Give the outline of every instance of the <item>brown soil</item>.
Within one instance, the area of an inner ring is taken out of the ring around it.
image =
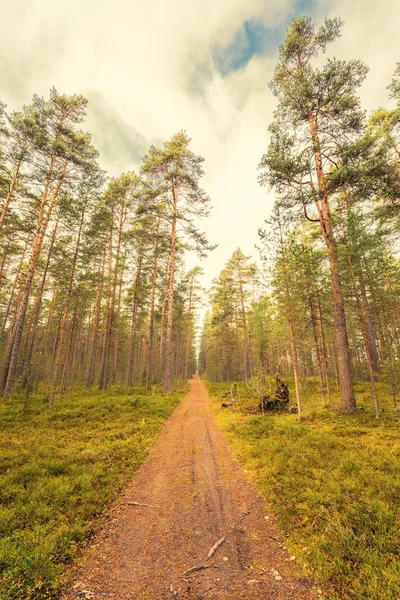
[[[169,419],[147,458],[128,487],[111,509],[106,524],[93,540],[73,574],[74,582],[62,598],[111,598],[115,600],[229,599],[300,600],[313,598],[311,582],[296,574],[294,563],[290,560],[272,516],[267,513],[265,504],[245,478],[241,467],[233,457],[212,416],[207,392],[202,382],[197,378],[191,382],[191,390]],[[211,547],[224,536],[225,540],[218,548],[212,558],[206,559]],[[184,576],[185,571],[199,566],[208,567]],[[129,505],[130,501],[152,506]]]

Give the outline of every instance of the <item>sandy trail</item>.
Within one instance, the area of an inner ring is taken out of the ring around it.
[[[271,516],[267,514],[265,505],[244,476],[241,467],[233,457],[212,416],[207,392],[201,380],[196,377],[191,383],[191,390],[168,420],[150,453],[130,484],[111,509],[105,525],[85,551],[83,558],[74,571],[71,589],[61,597],[68,599],[83,597],[140,600],[227,599],[300,600],[313,598],[311,582],[296,574]],[[211,559],[207,560],[209,549],[224,535],[225,539]],[[183,576],[189,568],[205,565],[209,568]],[[130,501],[152,506],[128,505]]]

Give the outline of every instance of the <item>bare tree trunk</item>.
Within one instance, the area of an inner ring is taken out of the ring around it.
[[[245,367],[245,375],[246,381],[251,375],[250,367],[249,344],[248,333],[245,306],[244,300],[243,283],[241,277],[240,267],[239,270],[239,290],[240,296],[242,317],[244,333],[245,341],[244,355],[245,361],[244,359]]]
[[[183,378],[182,383],[185,383],[187,381],[188,371],[188,366],[190,349],[191,339],[191,318],[192,308],[193,288],[194,282],[192,278],[189,295],[188,318],[188,322],[186,340],[185,356],[183,374]]]
[[[20,273],[28,246],[30,239],[30,235],[28,235],[19,264],[18,264],[12,287],[10,294],[9,300],[7,305],[0,332],[0,339],[2,338],[7,322],[10,311],[12,304],[16,287],[19,279]]]
[[[298,414],[298,419],[301,420],[301,409],[299,387],[299,380],[298,363],[297,352],[294,333],[292,313],[292,307],[288,279],[286,264],[286,257],[283,243],[283,239],[281,226],[281,222],[279,221],[280,238],[284,284],[286,301],[287,317],[290,337],[291,351],[293,363],[293,367],[295,384],[295,389]]]
[[[4,204],[0,216],[0,231],[2,230],[7,212],[17,184],[19,176],[20,169],[23,161],[24,150],[23,150],[14,170],[10,184]]]
[[[88,357],[87,366],[86,385],[88,387],[94,384],[95,373],[95,357],[100,320],[101,307],[104,278],[106,255],[105,251],[101,256],[98,275],[98,280],[94,313],[92,334],[89,339],[88,348]]]
[[[123,275],[125,267],[125,254],[122,262],[121,273],[118,288],[118,296],[115,323],[114,348],[113,369],[112,378],[112,382],[115,383],[117,374],[118,359],[119,341],[119,333],[120,317],[121,305],[122,291]]]
[[[157,277],[158,255],[159,238],[158,237],[158,227],[157,225],[156,236],[156,242],[154,251],[153,262],[152,282],[151,299],[150,311],[149,320],[149,332],[148,341],[147,356],[146,379],[146,388],[148,389],[150,385],[151,381],[152,373],[152,359],[153,347],[154,325],[154,318],[155,300]]]
[[[361,297],[365,322],[366,332],[367,337],[368,341],[369,350],[372,366],[374,372],[379,372],[379,356],[377,348],[374,327],[371,316],[365,283],[362,275],[359,277]]]
[[[166,332],[165,357],[164,388],[164,392],[167,396],[171,390],[172,364],[172,333],[173,321],[174,299],[175,268],[176,230],[177,225],[176,221],[177,217],[177,190],[174,185],[172,189],[173,199],[173,208],[172,223],[171,238],[170,261],[170,273],[168,295],[167,325]]]
[[[54,245],[59,221],[60,214],[59,212],[51,235],[49,248],[45,266],[34,309],[33,314],[32,322],[29,329],[31,336],[27,347],[27,351],[24,364],[22,382],[22,388],[28,390],[28,396],[29,396],[32,365],[32,358],[36,337],[40,313],[47,274]]]
[[[7,275],[4,275],[4,271],[6,263],[8,256],[9,244],[7,244],[6,249],[5,247],[0,267],[0,290],[2,289],[3,285],[3,279],[5,279]]]
[[[318,376],[319,374],[320,392],[323,406],[325,406],[324,378],[323,364],[319,339],[317,325],[317,321],[313,299],[310,293],[308,297],[309,302],[311,318],[314,339],[317,358]]]
[[[105,326],[103,337],[103,344],[101,362],[101,369],[99,387],[100,390],[105,390],[107,386],[108,370],[108,363],[109,347],[112,324],[112,302],[111,298],[112,294],[112,268],[113,246],[113,221],[111,225],[109,244],[108,278],[106,311]]]
[[[105,390],[111,385],[110,366],[109,364],[111,347],[112,335],[115,319],[115,301],[119,270],[119,263],[121,247],[122,231],[126,216],[126,208],[121,208],[118,230],[117,240],[116,255],[114,269],[114,279],[111,278],[112,272],[112,231],[111,229],[110,242],[110,251],[109,274],[110,281],[109,290],[111,296],[108,303],[109,311],[106,327],[104,348],[103,357],[102,372],[101,376],[100,389]]]
[[[132,310],[131,325],[129,352],[127,375],[126,384],[126,393],[128,393],[130,388],[133,384],[133,366],[135,346],[135,338],[137,317],[138,299],[139,289],[141,276],[141,272],[143,257],[143,251],[141,250],[138,257],[138,261],[135,282],[134,294]]]
[[[330,213],[330,209],[324,173],[317,126],[311,110],[309,108],[309,125],[314,151],[314,158],[319,190],[319,197],[315,202],[318,211],[321,231],[327,247],[330,270],[332,291],[334,307],[334,316],[340,391],[342,409],[348,412],[354,412],[356,405],[352,381],[352,376],[349,352],[349,346],[343,296],[340,277],[336,245]]]
[[[322,345],[321,349],[322,355],[322,363],[324,372],[326,388],[328,396],[328,401],[331,405],[331,394],[329,378],[329,370],[328,355],[325,337],[325,333],[322,314],[322,310],[320,297],[317,289],[315,285],[313,287],[313,294],[316,300],[316,304],[317,316]]]
[[[80,248],[81,237],[86,209],[86,204],[84,204],[83,208],[82,208],[78,234],[73,259],[67,293],[61,325],[59,340],[55,359],[51,392],[49,400],[49,407],[53,409],[58,380],[60,367],[67,324],[69,313],[69,308],[75,275],[78,256]]]
[[[361,328],[367,360],[369,375],[370,377],[371,389],[374,401],[375,411],[375,415],[378,420],[379,416],[379,408],[376,385],[376,381],[371,357],[366,323],[363,311],[362,303],[358,289],[353,267],[351,257],[350,250],[347,255],[350,273],[352,279],[354,292],[356,300]]]
[[[6,357],[4,364],[4,369],[7,374],[6,384],[3,392],[4,396],[11,396],[13,389],[16,373],[18,357],[30,294],[35,274],[37,265],[48,224],[67,170],[68,161],[65,161],[62,171],[47,208],[47,202],[50,189],[51,179],[55,161],[55,156],[52,156],[48,177],[42,198],[36,225],[36,229],[28,269],[23,297],[21,302],[16,321],[16,329],[11,350]]]
[[[68,385],[68,381],[69,373],[71,369],[73,357],[73,349],[75,349],[75,345],[76,337],[75,333],[76,331],[76,327],[77,305],[75,305],[74,311],[72,319],[71,330],[67,346],[67,349],[64,362],[63,369],[59,391],[59,400],[61,400],[62,394],[67,392]]]

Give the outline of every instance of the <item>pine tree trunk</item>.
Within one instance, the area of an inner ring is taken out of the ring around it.
[[[109,244],[108,280],[105,326],[103,334],[103,342],[101,364],[101,369],[99,387],[100,390],[105,390],[107,386],[108,376],[108,366],[109,348],[112,325],[112,302],[111,298],[112,294],[112,269],[113,247],[113,222],[112,222],[110,231]]]
[[[66,353],[62,371],[62,374],[58,398],[60,401],[63,394],[67,393],[68,387],[68,380],[70,372],[71,372],[73,357],[75,350],[76,335],[77,309],[77,304],[75,304],[74,310],[72,318],[71,329],[68,341]]]
[[[319,190],[319,197],[315,202],[318,211],[322,235],[325,241],[328,253],[334,309],[334,317],[340,391],[342,411],[353,412],[356,407],[352,379],[347,328],[344,306],[344,302],[340,276],[336,245],[330,213],[330,208],[326,186],[317,127],[312,111],[309,109],[309,125],[313,146],[315,165]]]
[[[362,276],[360,278],[360,286],[361,298],[363,310],[365,321],[366,333],[368,341],[369,352],[371,360],[372,367],[374,372],[379,372],[379,356],[377,348],[374,327],[371,316],[368,299],[366,291],[365,283]]]
[[[166,271],[165,284],[164,284],[162,300],[161,313],[160,325],[159,348],[159,357],[158,374],[160,379],[163,379],[164,373],[164,326],[166,310],[167,298],[167,293],[169,276],[170,270],[170,257],[169,255]]]
[[[115,323],[114,348],[113,369],[112,378],[112,382],[115,383],[117,376],[118,359],[119,343],[119,332],[120,318],[121,306],[122,292],[123,274],[125,267],[125,256],[123,262],[121,269],[121,274],[118,287],[118,296]]]
[[[80,246],[81,237],[86,209],[86,203],[82,209],[81,217],[77,239],[73,259],[72,266],[63,314],[58,344],[54,366],[52,386],[49,402],[49,409],[54,407],[55,396],[58,383],[59,373],[61,362],[69,312],[69,308],[75,275],[77,262]]]
[[[317,363],[318,371],[320,386],[320,392],[323,406],[325,406],[324,378],[323,364],[319,339],[317,325],[317,318],[315,312],[315,308],[311,293],[308,297],[309,302],[311,319],[314,339],[317,358]]]
[[[30,235],[28,235],[20,260],[19,264],[18,264],[14,279],[13,285],[11,290],[9,299],[4,316],[0,332],[0,341],[3,336],[4,330],[5,330],[8,318],[12,304],[16,287],[17,286],[21,270],[30,239]]]
[[[239,290],[241,306],[242,317],[244,333],[245,342],[244,347],[244,351],[245,377],[246,381],[251,375],[250,367],[249,346],[246,313],[245,308],[243,286],[243,281],[242,283],[240,268],[239,269]]]
[[[325,337],[325,332],[323,323],[321,302],[318,290],[314,284],[313,289],[313,294],[316,300],[316,304],[317,316],[322,345],[321,349],[323,362],[322,362],[325,379],[326,388],[328,396],[328,403],[331,404],[331,394],[329,378],[329,370],[328,355]]]
[[[87,387],[93,385],[95,376],[95,356],[97,348],[98,334],[99,329],[101,308],[104,279],[104,274],[106,258],[105,250],[100,259],[96,297],[92,333],[89,340],[88,349],[86,384]]]
[[[7,379],[3,394],[7,397],[11,396],[13,389],[16,373],[18,357],[30,294],[35,274],[37,265],[48,224],[67,170],[68,161],[65,161],[62,172],[52,196],[46,213],[47,202],[51,181],[51,176],[54,167],[55,157],[52,158],[49,170],[49,174],[41,201],[31,253],[22,301],[18,313],[16,321],[16,329],[11,350],[5,361],[5,368],[7,372]]]
[[[40,313],[48,270],[54,245],[59,221],[60,214],[59,212],[51,235],[49,248],[45,266],[34,309],[32,321],[29,331],[31,332],[31,336],[29,340],[24,364],[22,382],[22,389],[29,389],[31,376],[33,351],[35,343]]]
[[[172,333],[173,321],[174,299],[175,267],[176,234],[177,204],[177,190],[174,185],[172,189],[173,199],[173,206],[172,223],[171,238],[170,261],[170,273],[168,293],[168,300],[167,323],[166,331],[165,354],[164,390],[164,394],[169,395],[171,390],[172,366]]]
[[[8,257],[9,243],[8,243],[4,250],[4,252],[1,263],[0,268],[0,290],[2,289],[3,285],[3,280],[7,279],[5,273],[4,275],[4,270],[6,266],[6,262]]]
[[[371,389],[374,401],[375,411],[375,415],[378,420],[379,417],[379,408],[376,385],[376,381],[371,357],[365,316],[363,312],[362,303],[358,289],[354,271],[350,252],[348,251],[347,257],[354,290],[361,328],[366,356],[371,386]]]
[[[102,373],[100,389],[105,390],[110,387],[112,373],[110,373],[110,355],[113,329],[115,326],[115,305],[116,293],[119,271],[119,263],[121,248],[122,231],[126,216],[125,208],[122,208],[120,214],[117,239],[117,243],[114,270],[114,277],[111,279],[112,271],[112,232],[111,230],[110,245],[110,253],[109,274],[110,280],[112,281],[110,293],[111,293],[111,297],[109,301],[109,311],[105,336]]]
[[[293,324],[291,300],[286,265],[286,259],[283,244],[281,226],[279,222],[281,244],[282,260],[283,274],[285,291],[287,319],[289,328],[291,351],[292,356],[295,386],[298,415],[298,419],[301,420],[301,409],[299,387],[299,377],[297,351],[295,340]]]
[[[133,367],[135,347],[135,338],[137,317],[138,299],[139,290],[143,257],[143,253],[144,252],[140,251],[138,261],[135,283],[133,303],[132,309],[131,324],[128,365],[126,384],[126,393],[128,393],[130,388],[133,384]]]
[[[57,301],[59,289],[57,285],[54,290],[50,306],[44,334],[43,339],[41,342],[41,351],[39,354],[38,359],[44,362],[46,358],[45,353],[47,346],[48,339],[50,334],[51,324],[53,320],[54,315],[56,311],[56,301]],[[39,369],[37,372],[36,381],[34,389],[36,389],[38,385],[40,374]],[[54,349],[51,353],[52,358],[54,355]],[[49,363],[48,359],[46,363]]]
[[[187,380],[188,372],[188,366],[190,349],[191,339],[191,319],[192,307],[193,287],[194,283],[192,278],[190,289],[189,297],[188,316],[187,315],[188,323],[186,339],[185,358],[184,362],[183,375],[182,383],[184,384]]]
[[[147,355],[146,378],[146,388],[148,389],[150,385],[151,381],[152,373],[152,359],[153,347],[154,325],[154,317],[155,301],[156,289],[157,277],[158,255],[159,238],[158,237],[158,227],[157,225],[156,238],[156,243],[154,251],[152,281],[151,300],[149,320],[149,331],[148,342]]]
[[[14,170],[10,184],[0,217],[0,231],[2,230],[7,212],[8,212],[9,205],[13,196],[15,188],[17,184],[20,170],[23,160],[22,155],[18,161],[15,170]]]

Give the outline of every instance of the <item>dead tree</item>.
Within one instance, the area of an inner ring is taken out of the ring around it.
[[[223,396],[229,398],[229,400],[225,401],[222,403],[222,407],[227,407],[231,406],[235,404],[237,399],[239,399],[240,395],[235,382],[231,387],[230,391],[225,393]]]
[[[258,405],[258,407],[262,413],[266,411],[278,411],[287,410],[292,413],[297,413],[298,411],[296,407],[289,407],[290,399],[290,395],[288,387],[280,378],[280,369],[284,356],[285,351],[284,351],[279,362],[276,373],[274,377],[276,384],[276,390],[269,394],[263,395]]]

